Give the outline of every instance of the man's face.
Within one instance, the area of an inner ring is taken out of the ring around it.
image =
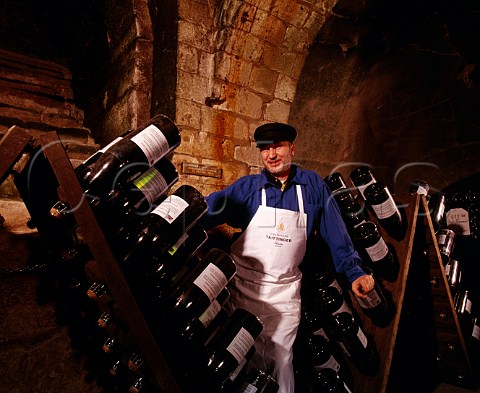
[[[283,141],[264,145],[260,147],[260,151],[263,162],[267,170],[272,174],[277,177],[287,176],[289,172],[293,156],[294,158],[295,145],[287,141]]]

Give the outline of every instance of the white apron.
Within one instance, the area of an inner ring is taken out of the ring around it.
[[[306,234],[307,216],[304,210],[302,191],[299,184],[296,189],[299,208],[298,212],[266,206],[266,191],[262,188],[262,203],[243,234],[232,244],[231,253],[237,265],[237,273],[233,278],[229,305],[232,311],[236,307],[242,307],[252,312],[260,319],[264,326],[262,333],[255,343],[255,354],[249,364],[269,372],[276,379],[280,387],[278,393],[294,393],[294,376],[292,362],[293,355],[292,348],[296,335],[301,315],[300,292],[301,273],[298,267],[305,256],[307,233]]]

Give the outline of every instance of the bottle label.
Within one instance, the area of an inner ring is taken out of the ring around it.
[[[254,343],[254,339],[250,333],[246,329],[242,327],[240,330],[231,342],[226,349],[240,364],[241,361],[246,355]]]
[[[450,274],[450,267],[451,265],[450,260],[445,266],[445,274],[447,277],[447,279]]]
[[[480,340],[480,325],[479,327],[476,323],[473,328],[472,335],[472,337],[478,340]]]
[[[164,219],[170,224],[190,205],[186,201],[176,195],[171,195],[166,199],[157,207],[151,213],[158,215]]]
[[[225,275],[220,268],[211,263],[209,264],[198,277],[194,280],[193,284],[200,288],[209,298],[211,302],[216,298],[223,288],[227,285],[228,281]]]
[[[205,311],[199,318],[200,322],[203,324],[205,328],[207,328],[211,322],[219,312],[221,310],[221,306],[218,301],[215,298],[210,305]]]
[[[372,205],[372,207],[378,219],[384,219],[388,218],[392,216],[398,212],[398,208],[393,200],[389,198],[388,200],[380,204],[376,205]]]
[[[189,236],[188,232],[185,232],[180,238],[168,251],[169,254],[173,256],[182,244],[187,240]]]
[[[133,182],[136,187],[141,191],[149,203],[151,204],[161,195],[168,189],[168,185],[165,179],[162,175],[156,168],[152,167],[148,171],[141,175]],[[135,206],[137,209],[141,202]]]
[[[365,249],[370,258],[372,262],[376,262],[383,259],[386,255],[388,255],[389,250],[387,245],[382,237],[381,236],[379,240],[377,243],[370,247],[366,247]]]
[[[418,187],[416,191],[416,193],[422,195],[426,195],[424,196],[428,195],[428,191],[425,187],[418,185]]]
[[[357,296],[356,297],[359,304],[362,308],[366,309],[370,309],[375,307],[381,303],[381,300],[376,290],[374,288],[373,290],[366,294],[365,293],[365,298],[361,298]]]
[[[169,145],[167,140],[165,136],[161,130],[157,127],[153,125],[150,125],[133,137],[131,139],[142,151],[146,156],[150,166],[154,164],[159,160],[167,153],[169,149]]]
[[[470,235],[469,215],[468,211],[462,208],[454,208],[449,210],[446,214],[446,221],[447,227],[455,227],[455,233],[459,235]]]
[[[371,181],[370,181],[366,184],[358,186],[357,187],[358,190],[364,199],[365,199],[364,192],[365,189],[371,184],[375,183],[377,181],[372,179]]]
[[[366,348],[368,344],[368,340],[363,331],[359,326],[359,328],[357,334],[357,336],[362,344],[364,348]]]
[[[246,393],[254,393],[258,391],[258,389],[254,386],[250,384],[246,385],[243,385],[241,389],[241,392]]]
[[[471,314],[472,304],[471,300],[467,298],[465,304],[465,310],[470,314]]]
[[[340,365],[337,361],[333,356],[329,356],[331,357],[324,363],[320,365],[314,365],[314,367],[316,370],[323,369],[327,368],[335,370],[337,373],[340,369]]]

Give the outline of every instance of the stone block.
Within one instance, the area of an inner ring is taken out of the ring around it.
[[[177,97],[182,99],[189,100],[193,101],[200,104],[204,104],[206,99],[210,94],[208,87],[209,87],[209,81],[207,78],[201,77],[195,74],[180,71],[178,72],[177,91]]]
[[[287,102],[276,99],[271,102],[267,104],[264,116],[266,120],[274,122],[282,122],[287,123],[289,116],[291,104]]]
[[[281,74],[280,73],[276,87],[274,97],[285,101],[292,102],[295,96],[297,84],[297,80],[285,75]]]
[[[199,68],[199,58],[198,49],[192,46],[184,44],[185,43],[180,43],[178,48],[177,65],[178,69],[186,72],[193,73],[197,73]]]
[[[303,3],[296,2],[290,1],[292,2],[276,2],[273,7],[271,11],[272,14],[291,25],[298,27],[302,27],[304,23],[307,19],[310,13],[310,7],[308,7]]]
[[[272,97],[276,89],[277,81],[279,76],[278,73],[264,67],[255,66],[252,70],[249,86],[259,93],[266,94]]]
[[[207,52],[212,52],[213,45],[212,36],[210,30],[204,27],[189,22],[180,20],[178,23],[178,43],[184,43],[190,45]]]

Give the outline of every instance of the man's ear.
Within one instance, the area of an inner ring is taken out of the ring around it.
[[[295,145],[292,141],[291,146],[291,153],[292,157],[294,156],[295,152]]]

